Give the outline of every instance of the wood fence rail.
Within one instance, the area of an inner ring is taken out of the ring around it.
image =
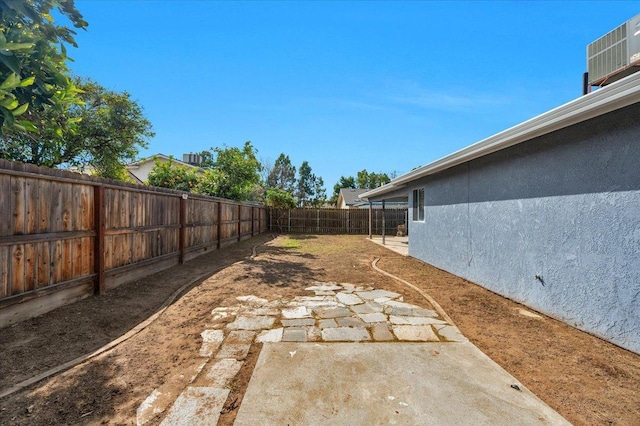
[[[0,160],[0,328],[37,315],[96,293],[100,293],[124,283],[192,259],[208,251],[251,237],[268,230],[268,214],[264,206],[251,204],[98,178],[25,164]]]
[[[369,209],[321,209],[300,208],[296,209],[269,209],[269,229],[273,232],[319,234],[360,234],[365,235],[369,233]],[[383,234],[383,223],[386,234],[395,234],[398,226],[406,223],[407,208],[397,208],[381,210],[376,208],[371,211],[371,228],[373,234],[379,235]]]

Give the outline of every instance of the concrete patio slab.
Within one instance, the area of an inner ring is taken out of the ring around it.
[[[235,421],[238,426],[302,424],[369,425],[373,424],[502,425],[524,424],[531,425],[568,425],[569,423],[470,343],[421,343],[268,343],[264,345]],[[512,388],[517,383],[520,390]]]

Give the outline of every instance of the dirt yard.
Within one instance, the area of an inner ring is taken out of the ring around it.
[[[70,360],[89,353],[117,338],[148,318],[180,287],[191,284],[179,298],[145,329],[114,348],[88,361],[0,400],[0,425],[103,424],[135,424],[136,408],[155,388],[170,383],[195,364],[201,341],[200,334],[211,321],[211,309],[236,304],[235,297],[252,294],[270,300],[304,294],[303,289],[315,280],[354,283],[403,293],[406,302],[429,306],[422,296],[373,270],[370,263],[379,256],[379,267],[418,286],[435,298],[467,337],[488,355],[567,419],[577,425],[640,425],[640,356],[619,348],[547,317],[537,319],[522,315],[518,310],[524,307],[459,278],[413,259],[395,254],[359,236],[281,236],[274,240],[267,234],[215,252],[188,263],[120,287],[103,296],[90,298],[0,331],[0,392],[20,382]],[[243,368],[237,376],[226,410],[219,424],[232,424],[261,346],[253,345]],[[252,247],[256,247],[258,256],[251,260]]]

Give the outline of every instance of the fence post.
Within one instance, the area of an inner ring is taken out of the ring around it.
[[[348,209],[347,212],[346,229],[348,235],[350,231],[350,209]]]
[[[255,212],[255,208],[253,205],[251,208],[251,235],[253,238],[254,234],[254,223],[255,219],[254,218]]]
[[[221,217],[222,211],[222,204],[219,200],[217,203],[217,221],[218,219],[217,226],[217,239],[218,237],[217,245],[217,249],[220,249],[221,245],[221,239],[222,219],[222,215]]]
[[[385,242],[385,200],[382,200],[382,243],[384,246]]]
[[[105,275],[104,262],[105,240],[105,218],[104,187],[99,185],[94,187],[94,224],[96,233],[94,243],[94,270],[96,277],[94,284],[94,294],[100,295],[105,293]]]
[[[241,222],[242,211],[242,207],[239,203],[238,208],[238,220],[237,229],[238,237],[238,241],[241,241],[241,226],[242,220]]]
[[[291,211],[289,208],[288,213],[288,231],[290,234],[291,230]]]
[[[316,232],[318,232],[319,234],[320,228],[320,209],[317,209],[317,221]]]
[[[179,220],[180,224],[179,233],[179,263],[183,264],[185,260],[186,233],[186,205],[187,195],[183,194],[180,199],[179,206]]]

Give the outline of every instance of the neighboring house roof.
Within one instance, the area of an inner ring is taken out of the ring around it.
[[[392,180],[387,184],[359,195],[363,199],[380,200],[395,195],[410,182],[423,177],[437,173],[455,166],[503,149],[593,118],[624,107],[640,102],[640,72],[638,72],[531,119],[487,138],[465,148],[426,165],[417,168]]]
[[[156,159],[168,161],[172,161],[178,165],[182,165],[188,167],[194,168],[198,168],[198,167],[169,156],[159,153],[154,155],[144,158],[134,162],[129,163],[125,166],[128,167],[126,168],[139,166],[145,163],[149,163],[150,162],[154,163]]]
[[[356,204],[361,202],[360,195],[368,190],[364,189],[346,188],[340,188],[337,204],[339,206],[343,205],[348,206],[353,206]]]

